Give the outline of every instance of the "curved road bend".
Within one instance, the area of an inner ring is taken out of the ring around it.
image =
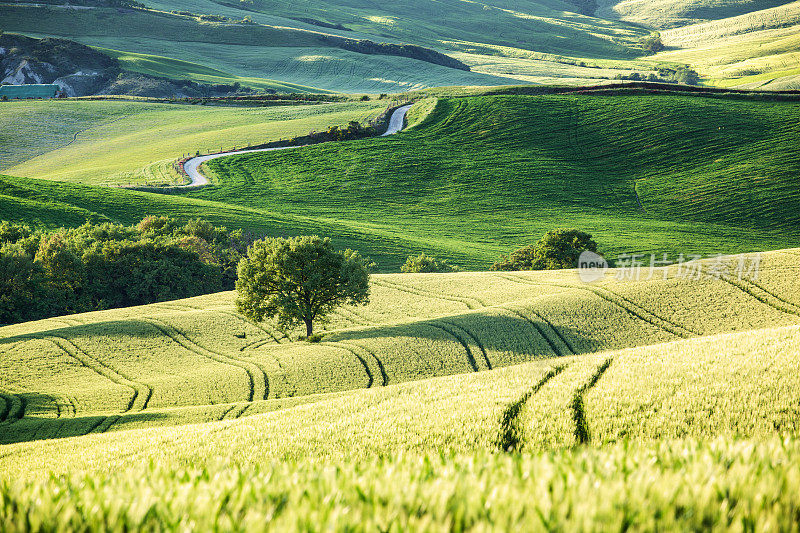
[[[199,171],[199,167],[204,163],[210,160],[228,156],[249,153],[282,150],[300,148],[304,146],[290,146],[286,147],[279,147],[232,151],[202,156],[195,157],[185,162],[184,169],[191,180],[189,184],[178,186],[180,188],[192,188],[205,186],[209,183],[208,179]],[[395,110],[390,118],[388,129],[382,136],[392,135],[402,130],[406,114],[412,105],[405,105]]]

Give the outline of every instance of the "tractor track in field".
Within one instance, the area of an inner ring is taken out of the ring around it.
[[[343,343],[335,342],[324,343],[333,348],[348,352],[356,358],[360,363],[363,367],[368,379],[367,383],[366,388],[371,388],[374,382],[374,377],[372,372],[368,364],[365,359],[358,354],[355,350],[348,346]]]
[[[191,180],[188,184],[170,187],[171,190],[177,189],[182,190],[197,188],[209,185],[209,179],[200,172],[200,167],[205,163],[212,160],[235,155],[286,150],[292,150],[306,147],[312,145],[303,145],[299,146],[292,146],[252,149],[237,150],[195,157],[184,162],[184,170]],[[382,136],[392,135],[402,130],[405,117],[412,105],[405,105],[396,109],[391,115],[388,129]]]
[[[352,323],[357,326],[373,326],[378,324],[360,315],[349,309],[342,307],[336,310],[336,314],[338,314],[345,320]]]
[[[564,285],[565,288],[579,288],[593,293],[607,301],[616,305],[625,310],[633,316],[651,324],[678,337],[687,338],[701,334],[656,314],[633,301],[617,293],[606,288],[594,287],[577,287]]]
[[[0,412],[0,422],[13,422],[21,419],[25,416],[26,402],[24,397],[7,391],[5,392],[0,392],[0,396],[3,400],[4,407],[2,412]]]
[[[789,301],[775,294],[762,286],[751,280],[732,278],[728,276],[719,276],[719,279],[738,289],[758,301],[782,313],[794,315],[800,317],[800,306]]]
[[[684,339],[702,334],[656,314],[624,296],[604,287],[586,286],[551,283],[542,283],[518,277],[503,275],[498,276],[509,281],[535,286],[556,287],[567,289],[573,289],[591,293],[621,308],[631,315],[673,335]]]
[[[557,327],[555,326],[540,313],[532,309],[527,310],[532,314],[539,320],[546,325],[551,330],[553,334],[567,349],[570,352],[569,355],[575,355],[579,353],[565,337],[561,333]]]
[[[424,324],[445,332],[455,339],[465,349],[468,362],[473,371],[476,372],[480,371],[476,360],[468,343],[459,335],[449,328],[433,322],[427,322]]]
[[[533,327],[545,341],[555,356],[560,357],[567,355],[559,349],[553,341],[545,333],[543,328],[531,318],[512,308],[503,306],[498,306],[499,308],[507,311],[517,316],[522,319]]]
[[[150,317],[142,320],[151,325],[173,341],[185,349],[202,357],[224,364],[242,369],[248,377],[249,393],[248,401],[253,401],[256,397],[266,400],[269,393],[269,379],[267,373],[259,366],[254,363],[234,358],[208,349],[198,344],[174,326],[164,321]]]
[[[350,342],[349,345],[354,346],[359,349],[362,350],[375,360],[380,372],[382,380],[382,386],[388,385],[389,379],[382,361],[380,359],[373,351],[367,348],[360,344],[354,342]]]
[[[442,319],[438,319],[437,322],[441,323],[446,324],[462,332],[474,342],[478,347],[481,352],[484,361],[486,365],[488,370],[491,370],[493,367],[489,358],[487,351],[482,343],[476,335],[471,332],[466,328],[458,324]]]
[[[59,399],[55,399],[54,402],[56,406],[57,412],[57,418],[66,418],[64,417],[74,418],[77,414],[76,402],[68,396],[64,395]]]
[[[613,358],[608,358],[602,364],[598,366],[595,372],[589,380],[576,391],[570,406],[573,412],[573,418],[575,425],[575,438],[577,444],[588,444],[591,440],[591,435],[586,414],[584,399],[586,393],[594,387],[613,362]]]
[[[66,338],[52,335],[45,338],[59,348],[64,353],[80,362],[84,366],[90,369],[118,385],[126,387],[132,390],[133,394],[125,410],[127,412],[135,410],[140,411],[146,409],[153,392],[153,388],[146,384],[132,380],[123,374],[106,364],[90,355],[84,350],[80,348]],[[140,399],[142,403],[136,405]]]
[[[544,385],[563,371],[569,365],[560,365],[553,368],[549,371],[530,389],[521,397],[507,406],[500,417],[499,430],[497,437],[496,444],[501,451],[509,453],[521,451],[525,443],[524,429],[521,425],[521,415],[524,408],[529,399],[539,391]]]

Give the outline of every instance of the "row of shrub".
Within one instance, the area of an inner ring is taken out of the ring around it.
[[[245,254],[252,239],[239,230],[231,231],[199,219],[183,223],[171,218],[150,216],[134,226],[87,223],[77,228],[48,231],[34,229],[26,225],[0,221],[0,325],[73,313],[139,305],[234,289],[238,262]]]

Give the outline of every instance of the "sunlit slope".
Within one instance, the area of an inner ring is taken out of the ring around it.
[[[244,419],[169,428],[143,429],[50,442],[23,443],[4,447],[0,464],[7,475],[39,477],[45,472],[79,472],[100,465],[109,472],[148,460],[165,465],[190,464],[198,468],[224,456],[231,464],[267,464],[271,461],[338,457],[357,458],[413,452],[464,453],[497,450],[500,444],[509,444],[516,450],[548,450],[568,448],[578,443],[601,445],[623,440],[639,444],[682,437],[699,439],[797,437],[800,378],[796,372],[800,347],[800,329],[792,326],[680,341],[633,349],[542,361],[474,374],[441,377],[369,390],[316,397]]]
[[[234,107],[163,104],[123,101],[13,102],[0,108],[0,127],[4,141],[0,146],[0,171],[10,175],[93,184],[167,183],[178,178],[170,165],[184,155],[253,145],[306,134],[310,131],[326,129],[329,125],[346,125],[350,120],[369,121],[385,110],[386,101],[264,107]],[[162,162],[168,167],[168,172],[159,173]]]
[[[370,54],[358,53],[356,39],[369,39],[375,42],[409,43],[381,35],[343,34],[350,44],[344,44],[326,28],[313,27],[287,19],[275,20],[280,25],[237,24],[232,21],[217,22],[153,11],[121,11],[105,8],[82,10],[0,4],[0,13],[6,30],[33,36],[53,36],[71,39],[84,44],[111,50],[110,54],[121,59],[123,69],[160,76],[214,83],[240,83],[246,86],[283,92],[316,92],[379,93],[446,85],[498,85],[510,83],[510,78],[470,72],[408,57],[374,51]],[[242,11],[237,20],[254,15],[252,11]],[[218,14],[217,10],[203,13]]]
[[[635,26],[614,21],[606,21],[579,14],[578,2],[567,2],[559,0],[539,0],[472,2],[449,0],[438,2],[415,0],[402,3],[376,3],[363,0],[326,0],[322,2],[303,0],[292,2],[284,0],[254,0],[240,16],[249,15],[258,21],[259,17],[280,16],[291,26],[303,20],[342,25],[353,32],[334,30],[318,26],[321,31],[333,31],[341,35],[356,34],[380,36],[387,40],[429,45],[439,48],[443,46],[442,40],[456,40],[507,45],[545,52],[590,57],[629,57],[634,55],[627,47],[647,31]],[[175,9],[176,4],[185,9],[215,12],[232,6],[225,2],[202,2],[187,0],[161,2],[157,0],[153,5],[166,9]]]
[[[596,15],[604,18],[625,20],[660,29],[665,29],[683,26],[693,23],[725,19],[790,3],[785,0],[622,0],[599,0]]]
[[[582,285],[574,272],[474,273],[439,275],[379,275],[374,278],[369,306],[337,310],[321,343],[292,342],[270,323],[256,324],[243,319],[233,308],[233,292],[141,307],[68,316],[0,328],[2,356],[3,442],[13,442],[135,427],[216,420],[285,408],[286,399],[389,385],[438,376],[478,372],[541,359],[550,359],[716,334],[800,324],[797,269],[800,253],[795,250],[764,254],[757,281],[740,280],[734,273],[740,258],[724,259],[729,276],[688,279],[674,267],[643,282],[617,281],[615,271],[602,284]],[[701,264],[710,274],[716,259]]]
[[[795,1],[738,16],[690,25],[663,32],[662,37],[668,49],[653,58],[657,60],[690,64],[713,84],[727,86],[740,86],[772,90],[787,90],[800,88],[798,81],[800,74],[800,2]]]
[[[511,241],[520,245],[555,227],[567,225],[589,230],[608,252],[631,251],[632,247],[676,254],[690,250],[713,253],[752,250],[757,240],[780,228],[784,239],[796,239],[800,226],[797,212],[800,130],[800,107],[798,103],[667,95],[593,95],[573,96],[502,96],[466,98],[443,98],[425,122],[390,139],[365,140],[350,144],[329,144],[292,152],[241,155],[212,161],[206,166],[218,179],[219,186],[190,193],[194,197],[253,207],[269,205],[281,211],[371,224],[377,221],[402,226],[407,234],[481,242]],[[747,238],[735,236],[748,227]]]

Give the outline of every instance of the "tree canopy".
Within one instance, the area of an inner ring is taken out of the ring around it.
[[[597,252],[597,243],[593,240],[591,235],[576,229],[556,229],[548,232],[535,244],[517,250],[506,256],[492,266],[492,270],[502,270],[506,271],[521,270],[547,270],[571,268],[576,268],[580,254],[584,251]]]
[[[338,306],[345,304],[364,304],[369,302],[369,263],[354,250],[336,251],[329,239],[316,236],[301,236],[293,238],[269,238],[257,241],[249,248],[247,257],[239,263],[237,285],[238,295],[236,304],[239,311],[248,318],[259,321],[269,318],[276,318],[280,327],[286,329],[305,324],[307,337],[312,336],[314,320],[322,319]]]

